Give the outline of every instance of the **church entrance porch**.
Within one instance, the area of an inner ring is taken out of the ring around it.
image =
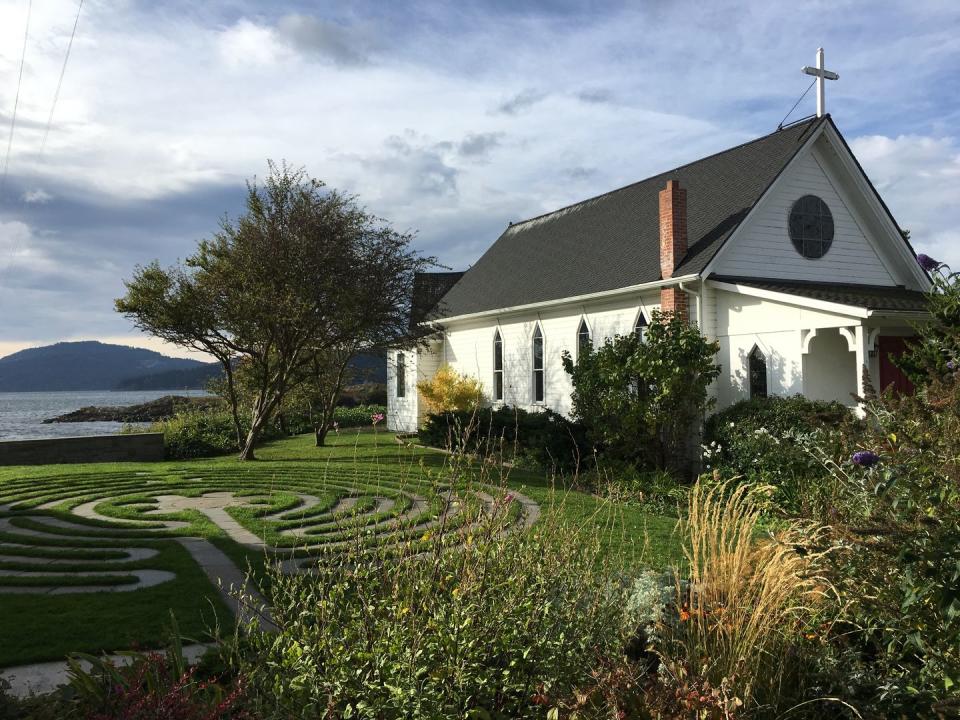
[[[853,408],[858,406],[856,398],[865,396],[868,382],[877,392],[890,387],[898,394],[913,394],[913,385],[896,364],[896,359],[906,351],[910,338],[915,335],[915,329],[903,323],[895,324],[888,321],[880,324],[864,324],[827,328],[818,328],[801,331],[803,395],[813,400],[836,401]]]

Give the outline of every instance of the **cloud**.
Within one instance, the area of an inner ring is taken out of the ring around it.
[[[564,176],[574,181],[580,181],[589,179],[595,176],[598,172],[596,168],[591,168],[578,166],[576,167],[567,168],[563,170]]]
[[[273,28],[257,24],[249,19],[242,18],[233,25],[222,31],[218,38],[218,49],[221,57],[227,66],[238,68],[248,66],[268,66],[275,65],[288,57],[287,50],[278,37],[277,33]]]
[[[41,188],[35,188],[37,189],[25,191],[22,196],[23,201],[27,203],[34,203],[43,204],[48,202],[53,199],[53,196]]]
[[[496,108],[496,112],[509,115],[515,115],[530,108],[543,100],[547,97],[547,93],[531,89],[526,89],[500,103]]]
[[[354,26],[348,26],[312,16],[297,13],[283,16],[277,24],[278,34],[299,51],[323,57],[341,65],[362,65],[368,62],[370,55],[376,44],[373,35]]]
[[[461,156],[472,158],[480,158],[485,156],[492,150],[500,145],[505,134],[501,132],[489,132],[485,133],[470,133],[458,144],[458,151]]]
[[[960,142],[955,138],[903,135],[895,137],[872,135],[853,139],[851,146],[901,226],[911,231],[911,242],[918,252],[924,252],[960,270],[960,205],[957,200],[960,189]]]
[[[910,228],[918,248],[957,262],[956,211],[945,195],[957,195],[958,181],[952,173],[960,141],[955,69],[960,63],[960,5],[927,0],[873,4],[852,0],[830,6],[831,23],[824,25],[821,13],[790,14],[779,5],[716,0],[691,13],[688,3],[621,3],[585,10],[574,3],[383,4],[366,0],[340,5],[292,3],[86,3],[46,149],[40,147],[77,0],[35,2],[8,182],[0,200],[0,251],[17,246],[13,258],[0,257],[0,312],[0,342],[125,335],[131,326],[111,309],[134,265],[158,258],[165,264],[187,255],[216,228],[220,215],[242,212],[245,179],[264,173],[266,158],[286,159],[348,193],[402,230],[417,230],[416,247],[459,269],[473,263],[512,220],[520,220],[629,183],[771,131],[807,85],[798,67],[811,62],[815,44],[827,46],[827,64],[842,76],[828,88],[828,107],[903,226]],[[24,5],[18,0],[0,0],[0,127],[8,127],[23,35]],[[814,111],[809,95],[795,115]]]
[[[608,103],[613,101],[615,94],[610,88],[594,87],[596,88],[586,88],[576,93],[576,97],[583,102],[590,104]]]

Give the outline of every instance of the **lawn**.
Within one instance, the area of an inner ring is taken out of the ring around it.
[[[236,532],[248,531],[283,550],[284,557],[321,558],[358,530],[367,532],[369,543],[415,542],[422,527],[442,509],[444,495],[457,490],[465,508],[507,491],[524,495],[572,526],[595,529],[609,553],[622,553],[632,565],[662,567],[676,557],[675,521],[556,486],[552,479],[528,470],[504,469],[480,463],[453,463],[444,453],[398,444],[391,433],[363,430],[331,435],[326,448],[314,448],[311,434],[277,441],[258,449],[259,461],[241,464],[231,457],[145,464],[126,463],[0,468],[0,666],[60,658],[72,651],[90,652],[154,646],[163,641],[172,611],[184,636],[203,640],[217,623],[230,624],[230,612],[206,574],[176,539],[183,536],[207,539],[240,567],[262,568],[265,550],[236,541]],[[232,493],[238,504],[224,509],[240,529],[232,534],[210,516],[195,509],[143,514],[157,509],[158,496],[193,497],[212,492]],[[176,577],[154,586],[130,591],[139,571],[168,573]],[[127,591],[76,593],[76,586]],[[451,528],[466,520],[450,515]]]

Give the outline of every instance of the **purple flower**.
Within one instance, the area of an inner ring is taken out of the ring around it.
[[[957,367],[957,363],[953,360],[949,360],[946,364],[947,369],[951,371],[955,371]]]
[[[868,450],[862,450],[854,453],[852,459],[853,464],[866,468],[869,468],[877,464],[881,460],[878,454]]]
[[[938,269],[941,265],[941,263],[927,255],[922,253],[917,256],[917,261],[924,270],[928,272],[932,272]]]

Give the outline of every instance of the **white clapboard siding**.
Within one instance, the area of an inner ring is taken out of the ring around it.
[[[836,182],[831,179],[819,161],[815,149],[797,159],[767,198],[754,211],[719,257],[714,272],[720,275],[876,285],[897,285],[884,265],[874,247],[836,190]],[[835,233],[832,245],[824,257],[817,259],[804,258],[794,247],[788,233],[788,216],[795,201],[807,194],[819,196],[828,204],[834,219]]]

